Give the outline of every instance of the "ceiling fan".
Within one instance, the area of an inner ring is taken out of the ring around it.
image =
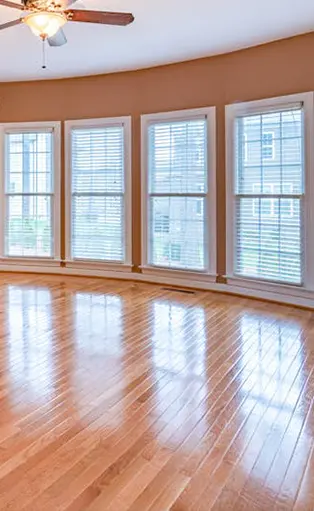
[[[125,26],[133,22],[135,17],[130,13],[97,11],[74,9],[68,8],[78,0],[72,0],[65,9],[60,0],[21,0],[21,4],[16,3],[9,0],[0,0],[0,5],[20,10],[26,12],[26,15],[18,19],[0,25],[1,30],[23,23],[27,24],[35,35],[41,37],[42,41],[47,41],[49,45],[54,47],[64,45],[67,41],[66,37],[62,28],[67,22],[78,22]]]

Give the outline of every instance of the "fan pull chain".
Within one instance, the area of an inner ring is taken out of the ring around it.
[[[42,69],[46,69],[47,68],[46,63],[46,47],[45,43],[46,41],[46,37],[42,37]]]

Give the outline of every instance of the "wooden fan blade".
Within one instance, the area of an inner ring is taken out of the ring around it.
[[[0,30],[3,30],[10,27],[18,25],[21,23],[22,23],[22,19],[19,19],[15,20],[5,23],[1,25],[0,26]]]
[[[10,0],[0,0],[0,5],[8,7],[13,8],[20,10],[24,10],[24,5],[9,1]]]
[[[60,28],[56,34],[51,37],[50,36],[47,40],[49,45],[53,47],[57,47],[62,46],[67,43],[67,39],[62,28]]]
[[[79,10],[66,10],[65,13],[68,19],[68,21],[94,23],[110,25],[117,25],[124,26],[129,24],[133,22],[135,17],[130,13],[108,12],[103,11]]]

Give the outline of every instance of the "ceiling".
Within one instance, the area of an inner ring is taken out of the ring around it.
[[[226,52],[313,30],[314,26],[314,0],[173,0],[79,0],[74,6],[78,8],[132,12],[135,17],[134,23],[126,27],[118,27],[72,23],[67,23],[64,29],[69,43],[61,48],[47,48],[48,69],[41,70],[41,41],[33,35],[27,26],[21,25],[0,32],[0,81],[44,79],[86,75],[136,69],[185,60]],[[0,6],[0,22],[3,23],[19,17],[20,11]]]

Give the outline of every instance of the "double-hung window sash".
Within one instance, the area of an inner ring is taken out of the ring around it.
[[[266,111],[237,117],[235,121],[236,125],[235,170],[235,213],[234,224],[235,228],[234,273],[241,276],[292,284],[301,285],[303,280],[303,234],[302,230],[305,192],[304,185],[304,114],[302,104],[282,109]]]
[[[183,270],[208,271],[208,197],[209,185],[208,181],[207,120],[206,115],[199,115],[194,118],[148,121],[146,137],[147,167],[147,264],[152,266]]]

